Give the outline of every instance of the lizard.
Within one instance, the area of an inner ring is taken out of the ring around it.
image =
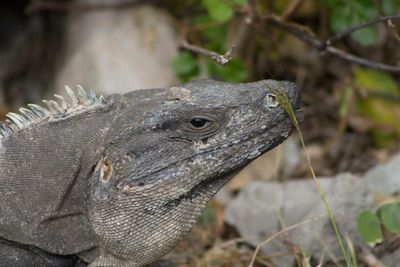
[[[119,266],[139,267],[154,262],[173,249],[198,219],[210,198],[239,171],[253,160],[282,142],[293,132],[294,127],[289,117],[277,100],[276,91],[283,88],[297,116],[301,117],[301,92],[294,83],[286,81],[262,80],[257,82],[236,84],[204,79],[198,79],[177,87],[137,90],[123,95],[114,94],[107,97],[99,96],[78,86],[75,90],[66,87],[67,98],[55,94],[56,100],[44,101],[47,107],[31,104],[15,113],[7,114],[8,119],[0,125],[0,266],[72,266],[82,258],[90,267]]]

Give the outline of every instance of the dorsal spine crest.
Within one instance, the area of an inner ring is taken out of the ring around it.
[[[11,112],[6,115],[7,119],[3,122],[0,121],[0,139],[8,136],[26,127],[40,122],[48,118],[65,116],[73,114],[77,112],[86,110],[89,107],[101,105],[105,104],[105,99],[102,95],[98,97],[92,89],[88,92],[79,85],[78,84],[76,92],[66,85],[65,87],[68,97],[66,98],[59,95],[54,95],[57,100],[43,100],[43,103],[48,107],[46,108],[36,104],[28,104],[28,108],[20,108],[19,110],[20,114]]]

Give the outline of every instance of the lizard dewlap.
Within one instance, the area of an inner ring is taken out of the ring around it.
[[[300,92],[292,82],[268,80],[251,83],[234,84],[207,80],[197,80],[178,87],[140,90],[121,95],[113,95],[103,98],[78,88],[77,92],[67,88],[68,98],[57,96],[58,101],[45,101],[47,108],[37,105],[32,105],[8,116],[8,120],[0,125],[0,266],[45,266],[70,266],[81,259],[93,266],[142,266],[155,261],[170,251],[191,228],[202,212],[210,198],[236,173],[257,157],[281,143],[290,135],[294,128],[286,112],[278,103],[274,94],[283,87],[294,110],[300,112]]]

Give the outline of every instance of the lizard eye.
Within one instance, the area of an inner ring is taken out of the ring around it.
[[[200,133],[206,133],[211,132],[217,129],[217,124],[215,120],[207,116],[201,115],[203,116],[196,116],[191,118],[191,119],[184,123],[184,129],[189,132]]]
[[[193,118],[190,122],[191,126],[194,128],[200,129],[207,126],[207,125],[210,121],[206,119],[202,118]]]

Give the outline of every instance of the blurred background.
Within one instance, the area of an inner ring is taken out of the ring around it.
[[[209,78],[233,82],[246,82],[264,79],[291,80],[303,89],[305,117],[301,127],[310,158],[317,175],[322,178],[321,185],[331,204],[343,236],[351,240],[347,245],[354,248],[360,266],[400,266],[400,207],[399,203],[400,183],[400,69],[400,7],[400,0],[189,0],[185,1],[167,0],[13,0],[0,3],[0,117],[3,121],[7,112],[14,111],[28,103],[38,103],[64,90],[64,85],[74,86],[79,85],[105,95],[146,88],[166,87],[180,84],[195,78]],[[326,266],[345,266],[327,218],[317,219],[325,210],[310,178],[310,172],[301,147],[298,134],[294,134],[290,139],[273,151],[259,158],[243,171],[213,200],[194,230],[167,258],[179,266],[248,266],[257,245],[289,225],[311,219],[316,220],[265,243],[253,266],[316,266],[321,262]],[[356,60],[346,61],[327,49],[325,41],[355,25],[384,16],[394,16],[335,40],[332,45],[344,53],[393,67],[387,68],[371,64],[354,64]],[[223,67],[208,57],[188,49],[182,42],[222,54],[235,45],[232,59]],[[292,33],[294,29],[323,43],[322,47],[316,47]],[[391,224],[384,219],[387,209]],[[365,226],[367,219],[377,222]]]

